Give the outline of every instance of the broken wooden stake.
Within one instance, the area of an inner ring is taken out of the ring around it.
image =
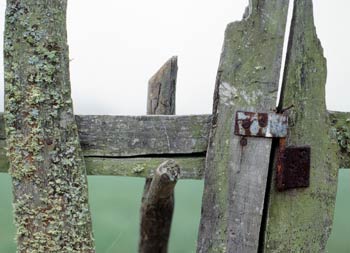
[[[163,253],[167,252],[167,249],[170,232],[172,218],[174,206],[174,188],[180,173],[180,168],[174,160],[167,160],[159,166],[155,172],[153,177],[146,180],[144,195],[142,199],[141,214],[141,236],[139,246],[139,253]]]

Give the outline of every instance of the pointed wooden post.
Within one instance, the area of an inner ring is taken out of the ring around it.
[[[139,250],[140,253],[166,253],[167,251],[174,206],[174,189],[180,170],[179,166],[172,160],[168,160],[160,165],[160,166],[155,172],[153,177],[146,179],[142,200],[141,213],[141,220]],[[171,57],[149,81],[147,107],[147,114],[175,114],[175,96],[177,72],[177,57]]]
[[[289,118],[289,131],[286,145],[307,145],[311,147],[310,187],[290,190],[283,192],[277,192],[275,185],[275,180],[272,180],[270,194],[264,244],[262,248],[264,252],[324,252],[331,231],[336,194],[337,182],[337,172],[339,165],[337,159],[338,144],[329,137],[330,125],[325,100],[326,66],[326,60],[323,55],[323,50],[317,36],[313,18],[312,0],[295,0],[293,17],[285,69],[281,100],[285,106],[294,105],[292,109],[288,110]],[[345,122],[338,122],[345,125]]]
[[[218,71],[214,100],[213,119],[206,162],[205,182],[197,252],[203,253],[218,252],[230,252],[234,253],[257,252],[267,179],[272,139],[250,137],[242,141],[242,137],[234,135],[235,115],[237,110],[261,112],[271,112],[275,107],[277,94],[281,60],[288,6],[289,0],[252,0],[243,21],[231,23],[226,29],[224,45]]]

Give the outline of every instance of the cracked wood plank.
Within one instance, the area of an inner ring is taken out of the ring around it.
[[[207,148],[209,127],[211,119],[211,115],[166,116],[104,116],[100,115],[92,116],[86,115],[76,116],[81,145],[85,156],[99,156],[122,157],[170,154],[184,154],[205,153]],[[3,115],[0,113],[0,139],[5,140]]]
[[[258,248],[259,236],[271,148],[271,139],[257,138],[247,138],[247,145],[240,146],[241,137],[234,135],[234,117],[237,110],[250,111],[269,112],[275,108],[276,101],[288,5],[288,0],[252,0],[242,21],[229,24],[226,30],[223,49],[219,66],[214,98],[213,121],[206,161],[205,182],[197,252],[201,253],[220,252],[257,252]]]
[[[77,117],[77,122],[79,130],[81,145],[84,151],[84,155],[89,156],[135,156],[155,154],[188,154],[205,152],[207,146],[207,142],[210,120],[210,116],[206,115],[182,116],[158,116],[87,116]]]
[[[288,145],[311,145],[311,156],[310,187],[290,190],[283,192],[277,192],[274,179],[271,183],[265,235],[262,251],[267,252],[324,252],[331,231],[336,194],[338,165],[337,160],[337,144],[329,137],[330,125],[326,109],[325,96],[326,70],[326,60],[323,55],[323,50],[317,36],[313,18],[312,0],[295,0],[293,16],[285,70],[281,100],[285,106],[294,105],[292,109],[288,111],[289,117],[289,134],[286,141]]]

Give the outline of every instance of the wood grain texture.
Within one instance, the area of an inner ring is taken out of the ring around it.
[[[188,154],[205,152],[208,141],[208,134],[210,119],[210,115],[196,115],[192,116],[88,116],[76,117],[79,130],[81,145],[86,156],[134,156],[160,154]]]
[[[139,253],[164,253],[168,252],[168,243],[174,207],[174,188],[180,173],[180,166],[173,160],[168,160],[159,165],[159,166],[154,172],[154,176],[148,179],[145,185],[144,194],[142,199],[141,212],[140,236],[139,249]]]
[[[325,96],[326,70],[326,60],[323,55],[323,50],[316,34],[313,17],[312,0],[295,0],[293,17],[285,69],[282,94],[281,98],[285,106],[294,105],[292,109],[288,111],[289,119],[289,131],[286,145],[309,145],[311,149],[310,187],[279,192],[276,189],[274,179],[271,183],[264,245],[263,252],[324,252],[331,231],[337,184],[337,174],[338,168],[337,159],[337,144],[329,138],[330,125],[326,109]]]
[[[177,72],[178,68],[177,63],[177,57],[173,56],[155,73],[149,81],[148,88],[147,111],[147,115],[175,115],[175,104],[176,88]]]
[[[213,121],[206,162],[205,183],[197,252],[203,253],[216,252],[257,252],[268,171],[271,146],[271,140],[262,138],[248,138],[246,147],[239,144],[242,137],[234,136],[234,115],[237,110],[267,112],[274,110],[276,102],[283,44],[288,5],[288,0],[252,0],[242,21],[229,24],[226,30],[224,44],[218,71],[214,98]]]

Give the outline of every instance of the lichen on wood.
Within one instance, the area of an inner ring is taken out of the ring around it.
[[[271,182],[264,243],[261,248],[263,252],[324,252],[331,231],[336,193],[338,164],[337,159],[337,145],[329,137],[330,124],[326,110],[325,95],[326,71],[326,60],[323,55],[323,50],[317,36],[313,18],[312,0],[295,0],[293,16],[285,68],[280,108],[284,106],[295,105],[292,109],[287,111],[289,118],[289,130],[286,144],[299,146],[306,145],[311,146],[310,186],[306,188],[294,189],[282,192],[277,191],[274,179]]]
[[[94,247],[88,201],[87,181],[85,173],[84,161],[79,141],[77,128],[74,118],[70,93],[68,47],[66,43],[66,13],[67,1],[61,0],[54,1],[14,0],[7,0],[4,40],[5,90],[5,116],[7,152],[10,164],[10,173],[12,177],[14,198],[14,212],[17,231],[16,235],[18,252],[94,252]]]

